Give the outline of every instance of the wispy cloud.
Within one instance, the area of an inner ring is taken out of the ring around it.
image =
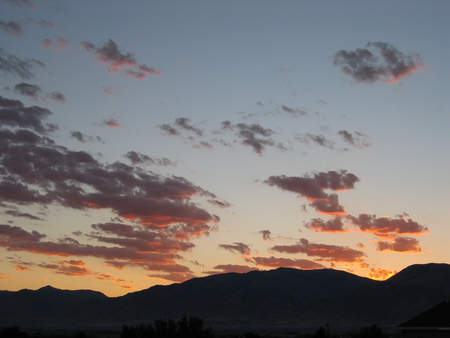
[[[12,54],[1,48],[0,49],[0,71],[6,74],[9,74],[17,76],[23,79],[30,79],[34,77],[38,69],[45,69],[45,64],[39,60],[33,59],[22,59]]]
[[[134,53],[121,51],[115,41],[108,39],[108,41],[98,46],[90,42],[84,41],[81,44],[87,52],[91,52],[97,56],[97,60],[108,65],[108,72],[113,73],[119,71],[123,67],[128,67],[125,71],[126,75],[128,75],[138,79],[144,79],[148,74],[155,75],[160,75],[161,71],[155,69],[144,64],[138,64],[137,60],[134,55]],[[134,69],[129,67],[135,67]]]

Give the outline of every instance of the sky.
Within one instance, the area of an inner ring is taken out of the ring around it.
[[[49,285],[62,289],[93,289],[114,297],[158,285],[166,285],[215,274],[290,267],[305,270],[331,268],[382,281],[412,264],[450,262],[450,217],[447,211],[450,191],[448,146],[450,142],[449,63],[450,2],[446,1],[218,1],[120,1],[0,0],[0,290],[36,289]]]

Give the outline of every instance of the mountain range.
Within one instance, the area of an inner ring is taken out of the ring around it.
[[[194,316],[200,318],[216,332],[226,331],[259,332],[289,331],[294,332],[314,331],[321,326],[338,332],[357,330],[362,327],[376,324],[384,330],[390,330],[416,315],[447,299],[450,285],[450,264],[431,263],[409,266],[386,281],[376,281],[346,272],[332,269],[306,270],[283,268],[267,271],[252,271],[244,274],[228,273],[192,279],[182,283],[163,286],[155,286],[119,297],[108,297],[100,292],[89,290],[62,290],[47,286],[37,290],[0,291],[0,326],[17,326],[25,328],[88,330],[93,329],[121,329],[122,325],[153,324],[155,319],[180,319],[184,316]]]

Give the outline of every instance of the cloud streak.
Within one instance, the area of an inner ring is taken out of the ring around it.
[[[128,67],[125,71],[126,75],[128,75],[138,79],[144,79],[148,74],[155,75],[160,75],[161,71],[155,69],[144,64],[138,64],[138,63],[133,53],[121,51],[118,45],[112,39],[108,39],[108,41],[98,46],[90,42],[84,41],[80,43],[86,51],[96,55],[98,61],[107,64],[109,73],[114,73],[118,71],[123,67]],[[137,67],[134,69],[129,67]]]

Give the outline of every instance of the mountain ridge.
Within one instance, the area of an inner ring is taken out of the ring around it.
[[[201,318],[216,331],[251,330],[314,330],[328,323],[337,330],[350,330],[375,323],[381,327],[392,330],[399,324],[445,300],[449,289],[450,265],[443,263],[430,263],[409,266],[385,281],[377,281],[334,269],[306,270],[283,268],[266,271],[254,271],[242,274],[230,273],[195,278],[184,282],[164,286],[158,285],[118,297],[108,297],[101,292],[89,290],[62,290],[49,286],[34,290],[27,290],[0,292],[0,326],[9,326],[75,329],[120,329],[122,325],[138,325],[142,323],[152,323],[156,319],[178,319],[184,316],[195,316]]]

